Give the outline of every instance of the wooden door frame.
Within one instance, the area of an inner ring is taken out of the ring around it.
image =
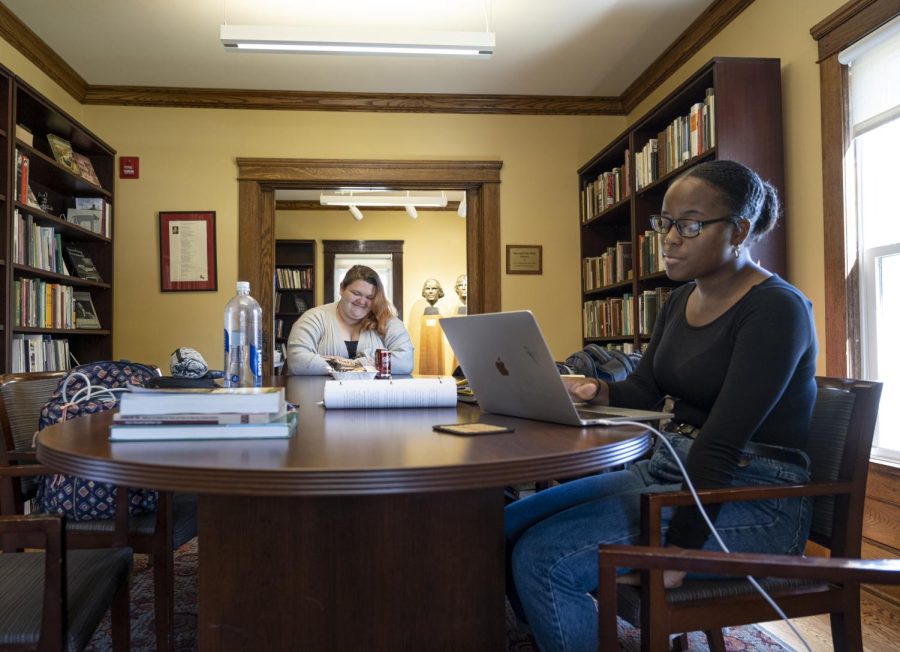
[[[501,161],[441,161],[237,158],[239,203],[238,208],[238,240],[243,246],[238,246],[238,278],[250,281],[253,294],[263,308],[264,374],[272,373],[273,283],[275,252],[275,188],[322,188],[364,184],[409,189],[465,190],[467,204],[466,237],[469,314],[499,311],[501,306],[500,275],[501,268],[499,190]]]

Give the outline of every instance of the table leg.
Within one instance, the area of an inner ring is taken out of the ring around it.
[[[199,645],[201,650],[390,650],[500,650],[504,640],[503,489],[454,492],[340,497],[302,497],[292,498],[200,496]]]

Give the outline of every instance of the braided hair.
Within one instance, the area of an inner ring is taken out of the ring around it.
[[[729,160],[717,160],[699,164],[685,172],[680,178],[695,177],[713,185],[721,194],[728,208],[734,216],[746,219],[751,222],[751,228],[748,236],[752,242],[757,242],[775,227],[781,212],[781,206],[776,189],[769,182],[762,179],[755,171],[740,163]]]

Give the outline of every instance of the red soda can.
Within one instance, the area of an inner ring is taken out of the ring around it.
[[[391,379],[391,351],[388,349],[376,349],[375,353],[376,371],[377,371],[376,378],[379,379]]]

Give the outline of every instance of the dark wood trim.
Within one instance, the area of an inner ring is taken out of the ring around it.
[[[347,211],[347,207],[343,206],[323,206],[319,202],[312,200],[276,200],[275,209],[279,211]],[[420,209],[430,211],[451,211],[455,212],[458,208],[459,202],[453,201],[449,201],[445,207],[431,207]],[[395,206],[370,206],[365,208],[366,211],[403,211],[403,208]]]
[[[84,104],[196,108],[280,110],[304,110],[350,112],[497,114],[558,115],[622,115],[623,111],[619,97],[517,95],[496,95],[413,93],[350,93],[295,91],[153,87],[93,85],[88,88],[83,100]]]
[[[48,76],[77,101],[83,102],[87,92],[88,84],[78,73],[3,4],[0,2],[0,36]]]
[[[852,0],[811,28],[810,33],[818,43],[818,56],[821,61],[845,48],[900,14],[900,0]]]
[[[263,311],[263,333],[272,333],[272,276],[274,272],[274,189],[279,188],[317,188],[340,187],[355,184],[376,184],[391,188],[463,189],[467,194],[467,244],[468,306],[470,314],[497,311],[501,308],[500,271],[500,216],[499,189],[501,161],[414,161],[238,158],[239,221],[238,240],[248,246],[239,246],[238,273],[240,280],[249,280]],[[271,374],[271,353],[268,345],[264,352],[264,371]]]
[[[404,315],[403,301],[403,240],[322,240],[323,260],[323,303],[327,304],[336,300],[334,296],[332,279],[334,278],[334,259],[336,254],[392,254],[392,264],[393,303],[398,315]]]
[[[625,115],[631,110],[744,10],[754,0],[715,0],[619,97],[474,94],[329,93],[325,92],[225,89],[99,85],[90,85],[12,13],[0,3],[0,35],[80,102],[85,104],[195,108],[416,113],[501,114],[541,115]]]
[[[847,149],[850,145],[847,70],[836,58],[840,51],[876,29],[900,13],[900,0],[852,0],[810,29],[811,34],[819,41],[823,175],[823,201],[825,312],[826,373],[832,377],[861,376],[860,328],[858,287],[859,273],[855,242],[846,240],[857,232],[854,224],[847,224],[849,217],[845,211],[845,195],[844,160]]]
[[[716,0],[636,79],[624,91],[620,99],[626,113],[632,110],[661,84],[680,68],[706,44],[745,9],[752,4],[754,0]]]
[[[850,301],[851,297],[856,298],[858,293],[850,282],[858,282],[857,266],[849,264],[845,238],[844,157],[849,141],[848,127],[847,94],[845,90],[845,73],[835,54],[820,62],[822,146],[824,257],[826,374],[837,377],[858,376],[850,371],[849,354],[860,345],[858,339],[850,340],[851,331],[858,333],[858,328],[851,327],[852,322],[858,323],[858,300]]]

